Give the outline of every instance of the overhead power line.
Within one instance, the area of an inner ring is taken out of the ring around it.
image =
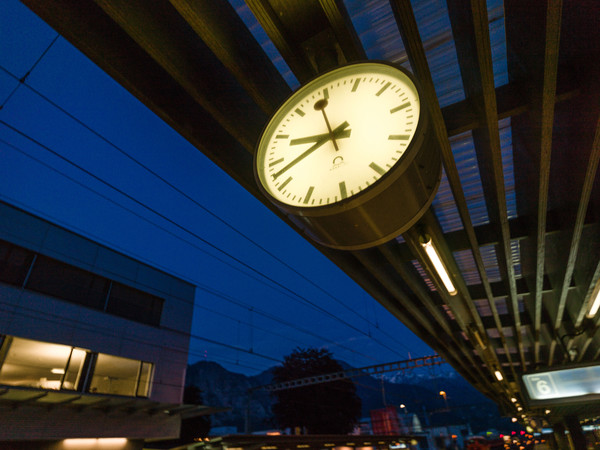
[[[397,354],[398,351],[373,338],[370,334],[342,319],[299,294],[270,277],[266,275],[222,249],[203,238],[196,233],[179,224],[173,220],[120,189],[81,166],[71,161],[56,151],[24,132],[0,119],[2,125],[30,141],[39,147],[50,153],[89,176],[132,201],[146,210],[152,213],[222,254],[228,257],[253,273],[267,280],[274,285],[293,295],[292,299],[297,298],[317,311],[331,318],[361,334],[366,336],[376,342],[381,346]],[[119,204],[112,199],[103,194],[93,191],[104,199],[127,210],[141,219],[150,223],[178,239],[180,239],[189,244],[213,257],[243,274],[248,275],[247,273],[215,256],[206,252],[206,250],[184,239],[173,232],[151,221],[145,217]],[[31,157],[31,156],[19,149],[14,145],[2,140],[7,145]],[[88,189],[90,189],[71,177],[67,178]],[[59,173],[64,174],[56,169],[51,168]],[[271,287],[267,284],[264,285]]]
[[[259,313],[263,316],[314,337],[356,354],[360,355],[368,359],[375,359],[371,356],[367,355],[352,348],[318,335],[312,331],[301,328],[281,318],[276,317],[242,302],[235,300],[228,296],[199,283],[198,288],[203,290],[237,305]],[[126,210],[137,217],[152,224],[160,229],[189,244],[201,250],[201,248],[153,222],[124,206],[103,194],[85,185],[77,180],[44,162],[26,152],[10,143],[0,138],[0,142],[30,158],[47,168],[54,171],[64,177],[77,184],[85,189],[89,190],[104,199]],[[5,123],[0,120],[0,124]]]
[[[392,335],[379,328],[378,324],[374,324],[360,314],[354,309],[350,307],[342,300],[338,298],[282,260],[245,234],[220,217],[146,165],[122,149],[114,143],[63,108],[41,93],[23,81],[22,83],[29,89],[45,101],[109,145],[121,154],[158,179],[170,188],[191,202],[227,227],[297,275],[330,298],[345,309],[377,329],[384,335],[401,346],[409,350],[403,343],[399,341]],[[310,301],[284,286],[278,284],[279,287],[306,302],[311,306],[320,310],[320,312],[333,316]],[[355,329],[357,331],[372,339],[380,345],[385,346],[370,334],[361,330]],[[251,270],[255,270],[250,266],[246,265],[224,251],[227,255]],[[35,64],[37,64],[56,40],[56,37],[50,45]],[[11,72],[0,66],[10,77],[17,78]],[[213,245],[203,240],[205,244],[212,246]],[[386,348],[397,353],[396,349]],[[275,281],[265,276],[270,282]],[[261,272],[255,271],[257,273],[264,276]],[[33,70],[34,65],[28,73]],[[213,247],[221,251],[221,249]]]

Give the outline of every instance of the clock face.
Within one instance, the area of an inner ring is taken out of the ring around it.
[[[410,76],[402,70],[390,64],[367,62],[340,67],[319,77],[298,90],[282,105],[266,127],[260,140],[255,161],[255,169],[263,189],[278,202],[295,207],[315,208],[338,203],[357,195],[372,186],[401,161],[416,132],[421,110],[418,92]]]

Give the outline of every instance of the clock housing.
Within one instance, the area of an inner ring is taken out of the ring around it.
[[[263,131],[255,156],[254,171],[259,188],[271,202],[284,212],[313,240],[330,247],[353,250],[380,244],[400,234],[414,223],[430,205],[439,184],[441,173],[441,159],[430,130],[427,106],[422,103],[417,82],[407,70],[388,63],[369,61],[339,67],[320,76],[303,86],[289,97],[275,113]]]

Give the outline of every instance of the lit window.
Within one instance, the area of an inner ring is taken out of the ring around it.
[[[143,396],[147,395],[148,388],[151,372],[151,364],[141,362],[137,360],[103,354],[98,354],[92,377],[90,388],[90,392],[97,393],[132,396],[138,395]],[[138,386],[138,380],[140,380],[140,386]]]
[[[143,397],[148,397],[152,383],[153,367],[152,363],[100,353],[96,354],[88,351],[70,346],[31,340],[23,338],[0,335],[0,384],[44,389],[88,391],[93,393]],[[95,364],[90,364],[95,354]],[[91,378],[88,388],[84,385]]]
[[[143,362],[140,373],[140,377],[137,390],[137,396],[144,397],[148,396],[149,392],[149,388],[151,383],[152,369],[152,363]]]
[[[69,346],[35,341],[21,338],[14,337],[6,340],[5,345],[7,351],[5,359],[0,370],[0,383],[10,385],[34,387],[49,389],[76,389],[80,376],[86,352]]]

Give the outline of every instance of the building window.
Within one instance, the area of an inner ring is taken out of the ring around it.
[[[158,326],[160,323],[160,319],[162,311],[163,299],[113,281],[107,308],[107,312],[126,318],[148,324]]]
[[[89,391],[95,393],[130,396],[147,397],[149,394],[153,364],[132,359],[99,353],[94,366]]]
[[[34,253],[30,251],[1,240],[0,241],[0,281],[13,285],[22,286],[25,280],[33,259],[34,257]]]
[[[136,391],[137,378],[139,372],[140,362],[131,359],[102,354],[98,354],[96,362],[90,387],[90,392],[108,394],[112,394],[130,396],[136,396]]]
[[[5,336],[0,349],[0,384],[27,387],[58,390],[87,390],[92,393],[144,397],[149,395],[152,378],[152,363],[100,353],[96,354],[86,350],[65,345],[37,341],[16,337]],[[88,389],[84,384],[86,378],[91,378]],[[92,365],[86,363],[95,356],[96,362]]]
[[[81,374],[86,351],[65,345],[53,344],[14,337],[5,339],[3,350],[4,357],[0,371],[0,383],[10,385],[32,387],[47,389],[65,389],[72,390],[77,389]]]
[[[142,397],[147,397],[149,393],[151,382],[152,373],[152,369],[153,365],[147,362],[142,362],[141,367],[138,385],[137,388],[137,396]]]
[[[108,279],[103,277],[43,255],[38,255],[25,286],[28,289],[58,298],[106,312],[135,321],[159,327],[164,299]]]
[[[86,271],[39,254],[33,267],[26,287],[32,290],[97,309],[103,309],[108,292],[109,280]]]
[[[25,249],[0,239],[0,282],[21,286],[40,293],[113,314],[128,319],[155,326],[159,326],[164,300],[163,298],[153,295],[108,279],[77,267]]]

